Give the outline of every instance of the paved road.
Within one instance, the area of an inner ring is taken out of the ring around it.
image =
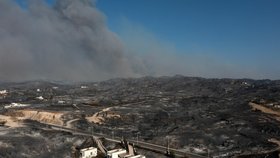
[[[137,147],[144,148],[150,150],[154,150],[158,152],[165,153],[166,153],[167,149],[167,147],[165,146],[158,145],[145,142],[139,141],[138,142],[134,140],[129,140],[129,142],[134,143],[136,148]],[[186,152],[181,151],[173,148],[169,148],[169,152],[171,152],[175,154],[175,156],[179,157],[183,157],[200,158],[204,158],[207,156],[202,156],[198,154]]]
[[[43,124],[50,128],[58,130],[63,131],[71,132],[72,134],[79,135],[91,136],[98,137],[102,137],[106,139],[108,141],[116,143],[120,143],[122,141],[119,139],[114,139],[110,138],[106,135],[84,131],[79,130],[71,128],[63,127],[65,126],[60,126],[52,124]],[[128,142],[134,143],[135,147],[138,148],[146,149],[152,151],[158,152],[164,154],[166,153],[167,149],[165,146],[158,145],[140,141],[130,140],[129,138]],[[169,148],[169,151],[175,154],[175,156],[180,157],[199,158],[206,158],[208,157],[197,154],[188,152],[184,152],[173,148]]]

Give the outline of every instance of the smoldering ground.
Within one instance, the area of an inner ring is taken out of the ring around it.
[[[49,7],[41,0],[31,0],[27,1],[27,8],[23,8],[11,0],[0,0],[0,7],[0,76],[0,80],[16,81],[40,79],[62,80],[75,81],[100,80],[115,77],[125,77],[138,75],[131,69],[130,62],[123,54],[124,49],[122,43],[114,33],[110,32],[106,26],[104,15],[100,12],[90,0],[61,0],[57,1],[54,7]]]

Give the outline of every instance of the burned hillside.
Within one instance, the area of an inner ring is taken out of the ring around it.
[[[218,157],[230,157],[249,154],[261,154],[278,148],[277,142],[280,138],[280,97],[280,81],[240,79],[209,79],[179,76],[172,77],[146,77],[134,79],[114,79],[102,82],[70,84],[52,83],[46,82],[4,83],[0,84],[0,90],[7,90],[7,94],[1,96],[1,116],[16,118],[14,122],[23,126],[10,128],[4,122],[0,130],[9,132],[2,132],[0,136],[6,139],[1,139],[1,150],[9,150],[23,144],[26,151],[32,151],[29,156],[34,157],[40,155],[52,154],[52,148],[41,150],[25,144],[26,136],[14,146],[12,142],[14,138],[13,134],[20,135],[12,131],[21,129],[31,132],[37,128],[36,141],[42,141],[46,144],[51,143],[45,140],[51,136],[53,131],[44,129],[36,124],[50,122],[80,130],[98,133],[111,137],[138,140],[165,146],[169,143],[171,147],[182,151],[191,152]],[[67,139],[65,146],[60,150],[64,150],[64,154],[70,156],[71,144],[81,138],[74,136],[70,139],[71,136],[62,133],[61,135],[56,134],[54,138]],[[146,156],[155,157],[152,152],[146,152]],[[25,120],[30,120],[36,123],[25,124]],[[18,116],[20,112],[26,116]],[[19,154],[22,150],[14,151]],[[13,103],[19,103],[9,106]],[[249,106],[253,104],[257,106]],[[48,116],[40,116],[46,114]]]

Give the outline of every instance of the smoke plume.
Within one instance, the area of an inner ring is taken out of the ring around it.
[[[123,31],[119,32],[120,38],[108,29],[106,23],[106,17],[96,8],[95,3],[90,0],[57,0],[55,5],[51,7],[45,4],[44,0],[27,0],[27,7],[21,7],[13,0],[0,0],[0,81],[52,80],[63,81],[97,81],[119,77],[136,77],[148,75],[156,76],[182,74],[182,75],[207,77],[260,78],[279,78],[279,72],[279,67],[272,71],[271,68],[261,70],[256,66],[237,65],[235,61],[229,62],[225,59],[203,52],[202,54],[184,52],[184,53],[179,52],[169,43],[161,40],[148,31],[128,21],[122,26]]]
[[[106,25],[104,15],[96,8],[94,3],[90,0],[58,0],[54,7],[49,7],[41,0],[29,0],[28,5],[26,9],[19,7],[19,5],[10,0],[0,0],[0,7],[0,80],[15,81],[32,80],[39,79],[77,81],[93,81],[106,79],[114,77],[126,77],[138,75],[131,69],[131,62],[123,54],[124,49],[122,43],[115,34],[109,31]]]

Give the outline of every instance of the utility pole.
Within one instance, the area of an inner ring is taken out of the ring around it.
[[[139,132],[137,132],[137,146],[139,143]]]
[[[168,156],[170,153],[169,140],[169,136],[167,136],[167,152]]]

